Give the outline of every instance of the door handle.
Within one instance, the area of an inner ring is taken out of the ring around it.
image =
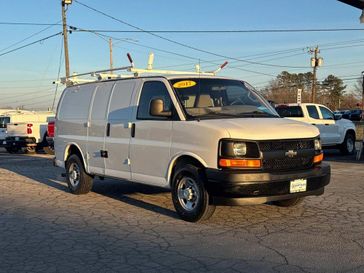
[[[111,136],[110,135],[110,123],[107,123],[106,134],[107,137]]]
[[[131,128],[131,137],[134,138],[135,136],[135,127],[136,129],[135,123],[132,123]]]

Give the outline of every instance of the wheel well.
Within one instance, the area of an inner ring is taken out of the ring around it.
[[[182,156],[181,156],[175,160],[172,166],[171,172],[169,178],[169,184],[171,184],[172,179],[177,165],[182,164],[191,164],[202,169],[204,169],[205,168],[203,164],[198,160],[192,156],[184,155]]]
[[[70,146],[67,150],[65,157],[65,161],[67,161],[70,156],[74,154],[78,156],[83,163],[84,165],[82,153],[81,152],[77,146],[75,145],[70,145]]]
[[[350,134],[354,136],[355,139],[356,137],[356,135],[354,130],[353,129],[349,129],[346,133],[346,135]]]

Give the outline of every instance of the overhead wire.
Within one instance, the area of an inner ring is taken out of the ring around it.
[[[63,41],[64,37],[62,35],[61,44],[61,48],[60,52],[59,63],[57,77],[57,82],[56,84],[54,96],[51,109],[53,111],[55,104],[56,99],[58,91],[59,84],[58,82],[60,78],[61,67],[62,65],[63,49]]]
[[[179,42],[174,40],[154,33],[143,29],[127,22],[123,20],[117,18],[104,12],[94,8],[81,2],[77,0],[74,0],[76,3],[105,16],[121,23],[130,27],[138,30],[141,32],[148,33],[148,34],[158,38],[169,42],[186,48],[206,54],[211,55],[218,57],[225,58],[231,60],[235,60],[241,62],[254,64],[263,66],[289,68],[294,66],[289,66],[273,64],[268,64],[240,59],[239,59],[221,54],[216,53],[206,50],[198,48],[194,46],[189,45],[185,43]]]
[[[0,50],[0,52],[2,52],[6,50],[23,42],[30,39],[31,38],[53,27],[59,23],[61,22],[61,20],[56,23],[57,24],[52,24],[43,29],[41,29],[41,30],[34,33],[21,40],[10,45]]]
[[[59,33],[56,33],[52,35],[50,35],[46,37],[32,42],[16,48],[2,53],[0,53],[0,57],[11,53],[27,47],[37,43],[42,42],[46,40],[50,39],[63,33],[61,32],[57,32]]]

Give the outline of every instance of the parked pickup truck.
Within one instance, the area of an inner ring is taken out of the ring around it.
[[[356,131],[354,123],[351,121],[346,119],[342,119],[342,115],[336,115],[328,108],[323,105],[318,104],[306,103],[299,104],[295,103],[296,104],[285,104],[277,105],[276,109],[280,116],[290,119],[305,122],[317,126],[320,132],[321,142],[323,147],[330,147],[339,148],[343,154],[353,154],[355,151],[355,147]]]
[[[48,123],[44,122],[30,122],[28,123],[13,123],[7,124],[7,137],[5,138],[4,145],[6,149],[9,153],[14,153],[19,151],[32,153],[48,145],[45,137]]]

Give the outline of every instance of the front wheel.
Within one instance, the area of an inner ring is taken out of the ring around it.
[[[347,133],[343,142],[340,146],[340,150],[342,154],[346,155],[350,155],[354,154],[355,150],[355,135],[351,133]]]
[[[91,191],[93,183],[93,177],[86,173],[81,160],[77,155],[73,154],[68,159],[66,163],[66,171],[67,183],[69,188],[72,193],[77,194],[85,194]]]
[[[298,198],[293,198],[284,200],[274,201],[272,203],[277,206],[284,207],[292,207],[297,205],[301,203],[302,203],[303,199],[302,197],[300,198],[296,197]]]
[[[205,179],[201,169],[191,164],[184,164],[186,165],[177,166],[172,182],[172,198],[174,206],[178,214],[183,220],[191,222],[196,222],[209,219],[213,214],[215,210],[215,206],[210,204],[209,195],[204,185]]]

